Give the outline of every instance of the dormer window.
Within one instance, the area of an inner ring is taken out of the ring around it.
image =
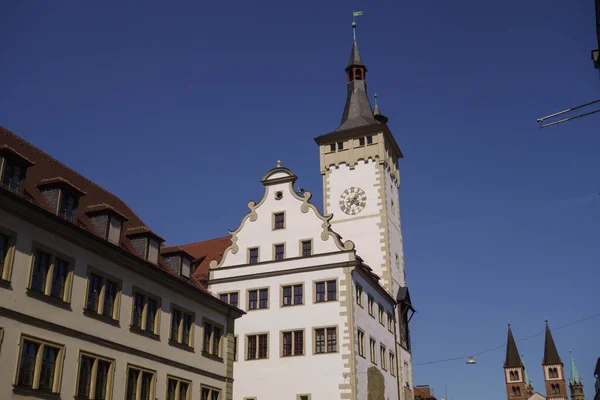
[[[170,247],[165,247],[161,249],[160,253],[169,266],[172,272],[177,275],[188,279],[192,276],[193,262],[193,258],[190,254],[186,252],[181,248],[177,246],[172,246]]]
[[[89,206],[86,208],[85,213],[90,220],[95,231],[103,238],[113,243],[118,245],[120,242],[122,227],[123,222],[127,221],[129,219],[111,206],[103,203]]]
[[[137,254],[144,259],[154,264],[158,264],[158,257],[160,245],[164,240],[144,226],[140,227],[128,229],[126,235],[130,240]]]
[[[25,174],[28,167],[35,164],[13,149],[5,145],[0,147],[0,178],[1,182],[5,187],[14,192],[19,192],[25,178]]]
[[[76,215],[77,205],[77,198],[72,194],[66,191],[62,191],[61,196],[58,215],[69,221],[73,221]]]
[[[37,186],[48,204],[55,213],[68,221],[75,222],[77,218],[77,212],[79,200],[80,197],[85,195],[86,193],[71,182],[58,176],[57,178],[45,179],[40,182]]]

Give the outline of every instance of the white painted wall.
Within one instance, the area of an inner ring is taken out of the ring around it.
[[[264,400],[295,399],[298,394],[310,394],[313,400],[339,398],[345,391],[339,385],[351,383],[350,366],[343,356],[349,356],[350,334],[357,334],[354,326],[347,328],[348,316],[340,313],[344,311],[344,302],[348,300],[352,311],[355,301],[350,287],[348,292],[342,290],[342,282],[346,277],[342,263],[355,260],[355,253],[346,249],[329,234],[323,241],[324,222],[315,207],[306,207],[306,200],[293,195],[291,182],[271,184],[267,181],[264,197],[258,205],[250,207],[256,218],[243,218],[241,226],[232,235],[238,248],[237,252],[227,251],[219,265],[213,264],[210,274],[210,290],[215,294],[239,292],[239,307],[249,313],[236,321],[236,334],[238,338],[238,359],[234,368],[234,400],[240,400],[250,397]],[[313,354],[313,327],[337,326],[338,353],[326,354]],[[281,331],[304,329],[305,356],[280,357]],[[269,332],[269,358],[262,360],[246,360],[246,334]],[[362,310],[356,314],[364,320],[364,329],[394,352],[394,335]],[[338,282],[338,301],[314,304],[314,281],[334,279]],[[281,307],[281,285],[304,283],[304,305]],[[269,287],[269,309],[248,311],[247,289]],[[286,228],[281,230],[272,230],[272,213],[284,210],[286,217]],[[300,240],[313,239],[313,256],[299,259]],[[272,261],[273,243],[286,243],[286,260]],[[386,391],[391,399],[398,400],[396,381],[387,370]],[[260,247],[260,264],[247,265],[247,248]],[[385,300],[372,289],[376,282],[362,280],[365,291],[374,292],[377,300],[391,308],[390,300]],[[276,171],[270,178],[285,178],[285,173]],[[365,379],[362,389],[366,390],[366,374],[361,374],[359,379]],[[284,193],[280,200],[274,199],[277,191]],[[366,391],[357,398],[367,400]],[[358,360],[349,360],[353,365]]]
[[[109,261],[74,244],[1,210],[1,226],[17,233],[16,246],[10,289],[0,287],[0,306],[86,333],[104,338],[138,349],[224,376],[225,364],[201,356],[202,336],[201,322],[204,316],[226,327],[226,317],[186,297],[142,276]],[[4,328],[4,337],[0,351],[0,398],[11,398],[13,381],[17,366],[19,339],[23,333],[65,345],[66,353],[61,390],[62,399],[74,397],[77,372],[77,360],[80,349],[117,360],[113,398],[122,399],[125,395],[125,364],[130,363],[157,371],[156,396],[163,399],[166,391],[166,373],[182,378],[191,380],[193,384],[192,400],[200,399],[200,382],[225,390],[224,382],[196,375],[186,371],[142,358],[118,352],[105,347],[21,323],[5,317],[0,317],[0,327]],[[33,241],[71,257],[75,260],[73,285],[70,310],[63,309],[26,295],[32,262],[32,245]],[[120,309],[120,327],[116,327],[83,315],[86,299],[87,275],[88,265],[122,280],[123,285]],[[129,331],[132,308],[132,285],[160,297],[162,301],[160,316],[160,342]],[[189,352],[169,345],[171,302],[196,313],[194,344],[195,352]]]
[[[326,186],[329,197],[326,203],[327,212],[333,215],[332,223],[333,229],[345,239],[350,239],[355,243],[356,251],[378,276],[383,277],[382,265],[384,261],[384,255],[381,249],[382,245],[380,241],[383,237],[384,229],[379,227],[384,199],[380,199],[379,182],[384,179],[379,174],[377,162],[369,161],[359,161],[353,169],[344,164],[340,164],[339,167],[331,167],[327,176]],[[339,203],[341,194],[348,188],[353,186],[358,187],[365,191],[367,198],[367,203],[365,207],[359,214],[349,215],[341,211]]]
[[[393,304],[387,298],[383,296],[374,288],[373,284],[367,281],[361,276],[355,273],[353,277],[354,286],[353,290],[355,297],[356,295],[356,282],[363,288],[363,309],[356,302],[356,297],[355,298],[354,316],[355,324],[354,334],[356,343],[358,387],[358,399],[367,399],[367,369],[373,366],[377,367],[383,375],[385,380],[385,399],[398,400],[398,391],[397,378],[391,375],[391,371],[389,363],[389,351],[393,352],[396,356],[396,363],[399,359],[395,347],[395,338],[393,333],[388,331],[387,322],[387,312],[394,314]],[[358,341],[357,330],[359,328],[365,332],[365,357],[358,356]],[[377,364],[373,364],[370,358],[370,337],[374,338],[377,342],[376,346]],[[386,354],[387,371],[382,369],[380,357],[380,344],[383,344],[387,349]],[[368,295],[374,296],[375,305],[375,317],[370,316],[368,310]],[[384,306],[386,312],[385,321],[385,326],[380,324],[378,314],[379,304]],[[396,370],[400,371],[397,365]]]

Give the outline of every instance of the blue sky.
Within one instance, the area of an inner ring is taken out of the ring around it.
[[[321,183],[317,146],[312,139],[338,126],[345,99],[345,68],[351,45],[351,10],[362,9],[357,37],[363,60],[367,65],[369,93],[379,93],[380,105],[405,156],[401,164],[401,206],[407,276],[417,312],[412,327],[415,364],[476,353],[506,342],[506,321],[511,320],[517,339],[543,331],[545,317],[554,327],[598,313],[599,262],[600,178],[598,115],[539,131],[535,118],[598,98],[600,79],[590,60],[590,50],[596,47],[593,1],[577,0],[406,2],[327,1],[265,2],[79,2],[5,2],[0,30],[0,123],[125,200],[156,231],[176,245],[222,236],[237,226],[249,200],[261,196],[260,177],[280,159],[300,177],[298,185],[315,193],[315,203],[321,205]],[[447,383],[450,399],[505,399],[502,365],[504,348],[481,355],[475,367],[460,361],[414,367],[415,384],[431,384],[441,396]],[[564,363],[572,348],[588,393],[592,393],[592,372],[599,350],[600,317],[553,332]],[[543,391],[541,368],[543,336],[519,342],[537,390]]]

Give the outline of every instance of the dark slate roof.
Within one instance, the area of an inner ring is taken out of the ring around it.
[[[399,287],[396,297],[396,300],[398,304],[404,304],[408,306],[413,312],[417,311],[413,308],[408,287],[404,286],[405,287]]]
[[[356,41],[353,41],[350,58],[348,65],[346,68],[348,68],[352,66],[361,66],[365,67],[360,57]]]
[[[506,353],[505,367],[521,367],[522,365],[521,359],[509,324],[508,331],[508,335]]]
[[[557,350],[550,330],[547,321],[546,323],[545,342],[543,364],[562,364],[560,357]]]
[[[364,80],[353,80],[348,83],[347,97],[343,115],[340,126],[335,131],[350,129],[368,125],[378,124],[378,122],[375,118],[366,92],[366,84]]]

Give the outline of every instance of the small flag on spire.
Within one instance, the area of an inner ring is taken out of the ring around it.
[[[353,17],[362,16],[363,14],[363,12],[361,11],[353,11]]]

